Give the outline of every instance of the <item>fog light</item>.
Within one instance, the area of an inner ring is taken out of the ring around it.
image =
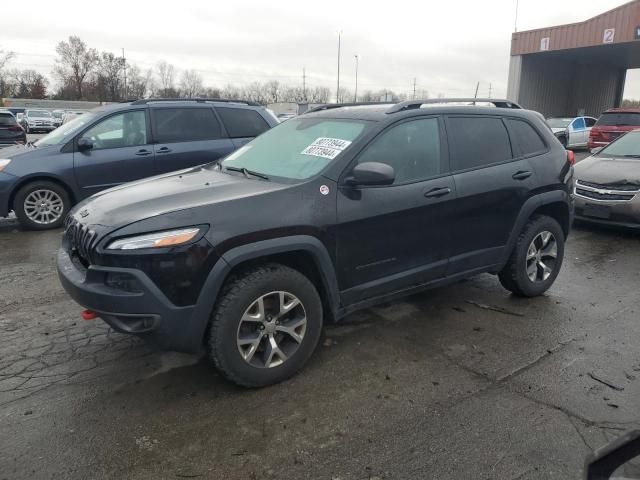
[[[136,278],[131,275],[127,273],[108,273],[105,279],[105,285],[111,288],[128,292],[133,293],[141,293],[142,291]]]

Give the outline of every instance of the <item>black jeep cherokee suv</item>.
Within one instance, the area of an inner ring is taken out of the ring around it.
[[[503,286],[517,295],[536,296],[547,290],[559,274],[572,217],[571,189],[573,169],[566,152],[538,113],[527,111],[510,102],[491,100],[494,106],[454,105],[431,101],[412,101],[396,104],[357,106],[331,105],[321,107],[268,131],[219,162],[155,177],[101,192],[77,205],[67,218],[64,239],[57,260],[60,279],[67,292],[85,309],[85,316],[97,315],[118,331],[147,337],[169,349],[196,353],[203,345],[220,372],[239,385],[256,387],[274,383],[293,375],[308,359],[319,341],[323,321],[336,320],[357,309],[482,272],[497,273]]]

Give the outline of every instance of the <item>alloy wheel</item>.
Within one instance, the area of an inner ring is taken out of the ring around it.
[[[32,221],[41,225],[47,225],[55,223],[60,219],[64,212],[64,203],[59,194],[54,191],[46,189],[38,189],[28,194],[24,201],[24,211],[27,217]]]
[[[302,302],[293,294],[283,291],[275,291],[265,294],[257,299],[247,308],[242,317],[237,332],[237,347],[243,359],[250,365],[260,368],[273,368],[281,365],[297,351],[303,340],[306,331],[307,323],[306,313]]]
[[[547,231],[543,231],[535,236],[530,245],[527,251],[526,260],[526,272],[529,279],[533,282],[539,282],[546,281],[554,271],[555,266],[558,253],[556,240],[553,234]]]

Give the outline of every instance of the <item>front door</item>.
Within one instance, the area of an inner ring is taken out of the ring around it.
[[[568,146],[582,146],[587,144],[588,137],[588,133],[584,117],[578,117],[570,124],[569,129],[569,141]]]
[[[127,182],[154,175],[153,148],[149,141],[147,115],[146,111],[142,109],[113,114],[90,127],[78,137],[90,140],[93,145],[89,150],[79,151],[76,144],[74,148],[74,169],[76,181],[83,193],[83,197],[89,196],[101,190]]]
[[[350,304],[386,293],[396,291],[442,277],[446,270],[448,252],[447,245],[448,226],[450,219],[447,205],[456,197],[455,186],[452,177],[448,175],[447,157],[442,135],[441,119],[437,117],[422,117],[395,124],[383,132],[358,156],[356,163],[373,162],[386,163],[394,168],[395,180],[392,185],[377,187],[341,187],[337,198],[337,258],[339,283],[344,303]]]
[[[185,107],[175,107],[153,106],[151,110],[154,137],[155,169],[158,174],[182,169],[217,161],[232,152],[235,148],[231,140],[224,135],[219,122],[213,110],[208,104]]]

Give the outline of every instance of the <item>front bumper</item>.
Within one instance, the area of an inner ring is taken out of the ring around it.
[[[595,201],[573,194],[574,199],[575,219],[586,222],[616,227],[640,229],[640,200],[637,196],[629,201],[610,202],[604,201]],[[589,205],[600,207],[606,207],[609,211],[611,215],[607,218],[602,218],[591,215],[586,211]]]
[[[57,253],[57,270],[62,285],[69,295],[80,305],[95,312],[116,331],[137,335],[148,340],[162,348],[190,353],[196,353],[202,346],[202,316],[195,306],[180,307],[173,305],[144,272],[129,268],[105,267],[92,265],[86,268],[63,247]],[[109,275],[125,275],[133,278],[136,286],[135,291],[127,291],[107,285]]]

